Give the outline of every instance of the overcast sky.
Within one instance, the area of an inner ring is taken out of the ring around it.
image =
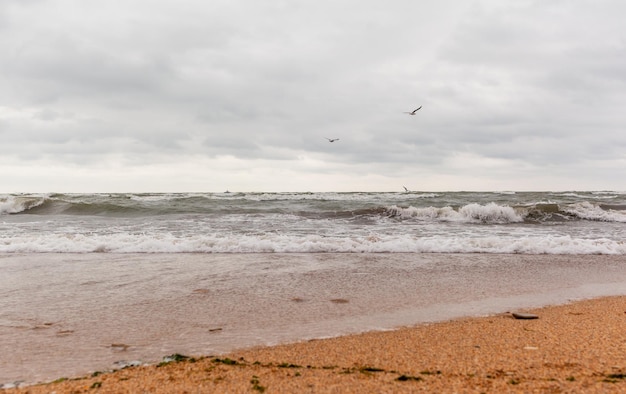
[[[0,0],[0,192],[339,191],[401,191],[403,185],[415,190],[626,190],[626,2],[619,0],[386,0],[176,0]],[[413,116],[403,113],[424,106]],[[340,139],[332,144],[325,137]]]

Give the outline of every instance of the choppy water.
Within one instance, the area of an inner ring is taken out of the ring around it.
[[[626,191],[553,193],[205,193],[183,194],[0,194],[0,386],[11,387],[17,382],[34,382],[116,368],[129,362],[155,362],[168,353],[213,354],[245,347],[383,329],[462,316],[502,312],[514,308],[564,302],[573,299],[626,293]]]
[[[397,193],[207,193],[185,194],[94,194],[0,195],[0,252],[68,252],[165,253],[197,252],[204,253],[248,253],[397,252],[567,254],[626,254],[626,192],[601,191],[597,192],[455,192],[441,193],[419,192]]]

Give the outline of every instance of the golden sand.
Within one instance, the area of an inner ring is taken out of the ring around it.
[[[407,393],[415,392],[442,393],[498,393],[513,392],[538,393],[626,393],[626,297],[608,297],[525,311],[540,316],[535,320],[518,320],[507,314],[430,324],[384,332],[374,332],[336,338],[240,351],[218,357],[203,357],[159,365],[126,368],[116,372],[17,389],[8,389],[5,393],[224,393]]]

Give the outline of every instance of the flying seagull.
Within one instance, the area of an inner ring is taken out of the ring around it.
[[[420,106],[420,107],[410,112],[404,112],[410,115],[416,115],[416,112],[422,108],[422,106]]]
[[[339,138],[335,138],[333,139],[325,137],[330,143],[331,141],[331,143],[339,140]]]
[[[404,185],[403,187],[405,190],[405,192],[410,192],[409,189],[407,189]]]

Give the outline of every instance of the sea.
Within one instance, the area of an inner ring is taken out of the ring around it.
[[[422,192],[390,193],[194,193],[172,194],[0,194],[0,253],[404,253],[508,253],[543,254],[626,254],[626,192],[596,192],[491,192],[487,193],[467,192],[440,193]]]
[[[22,193],[0,194],[0,386],[4,388],[158,361],[169,354],[214,355],[242,348],[329,337],[472,316],[478,316],[593,297],[626,294],[626,191],[508,192],[408,192],[294,193],[287,192],[34,194]]]

